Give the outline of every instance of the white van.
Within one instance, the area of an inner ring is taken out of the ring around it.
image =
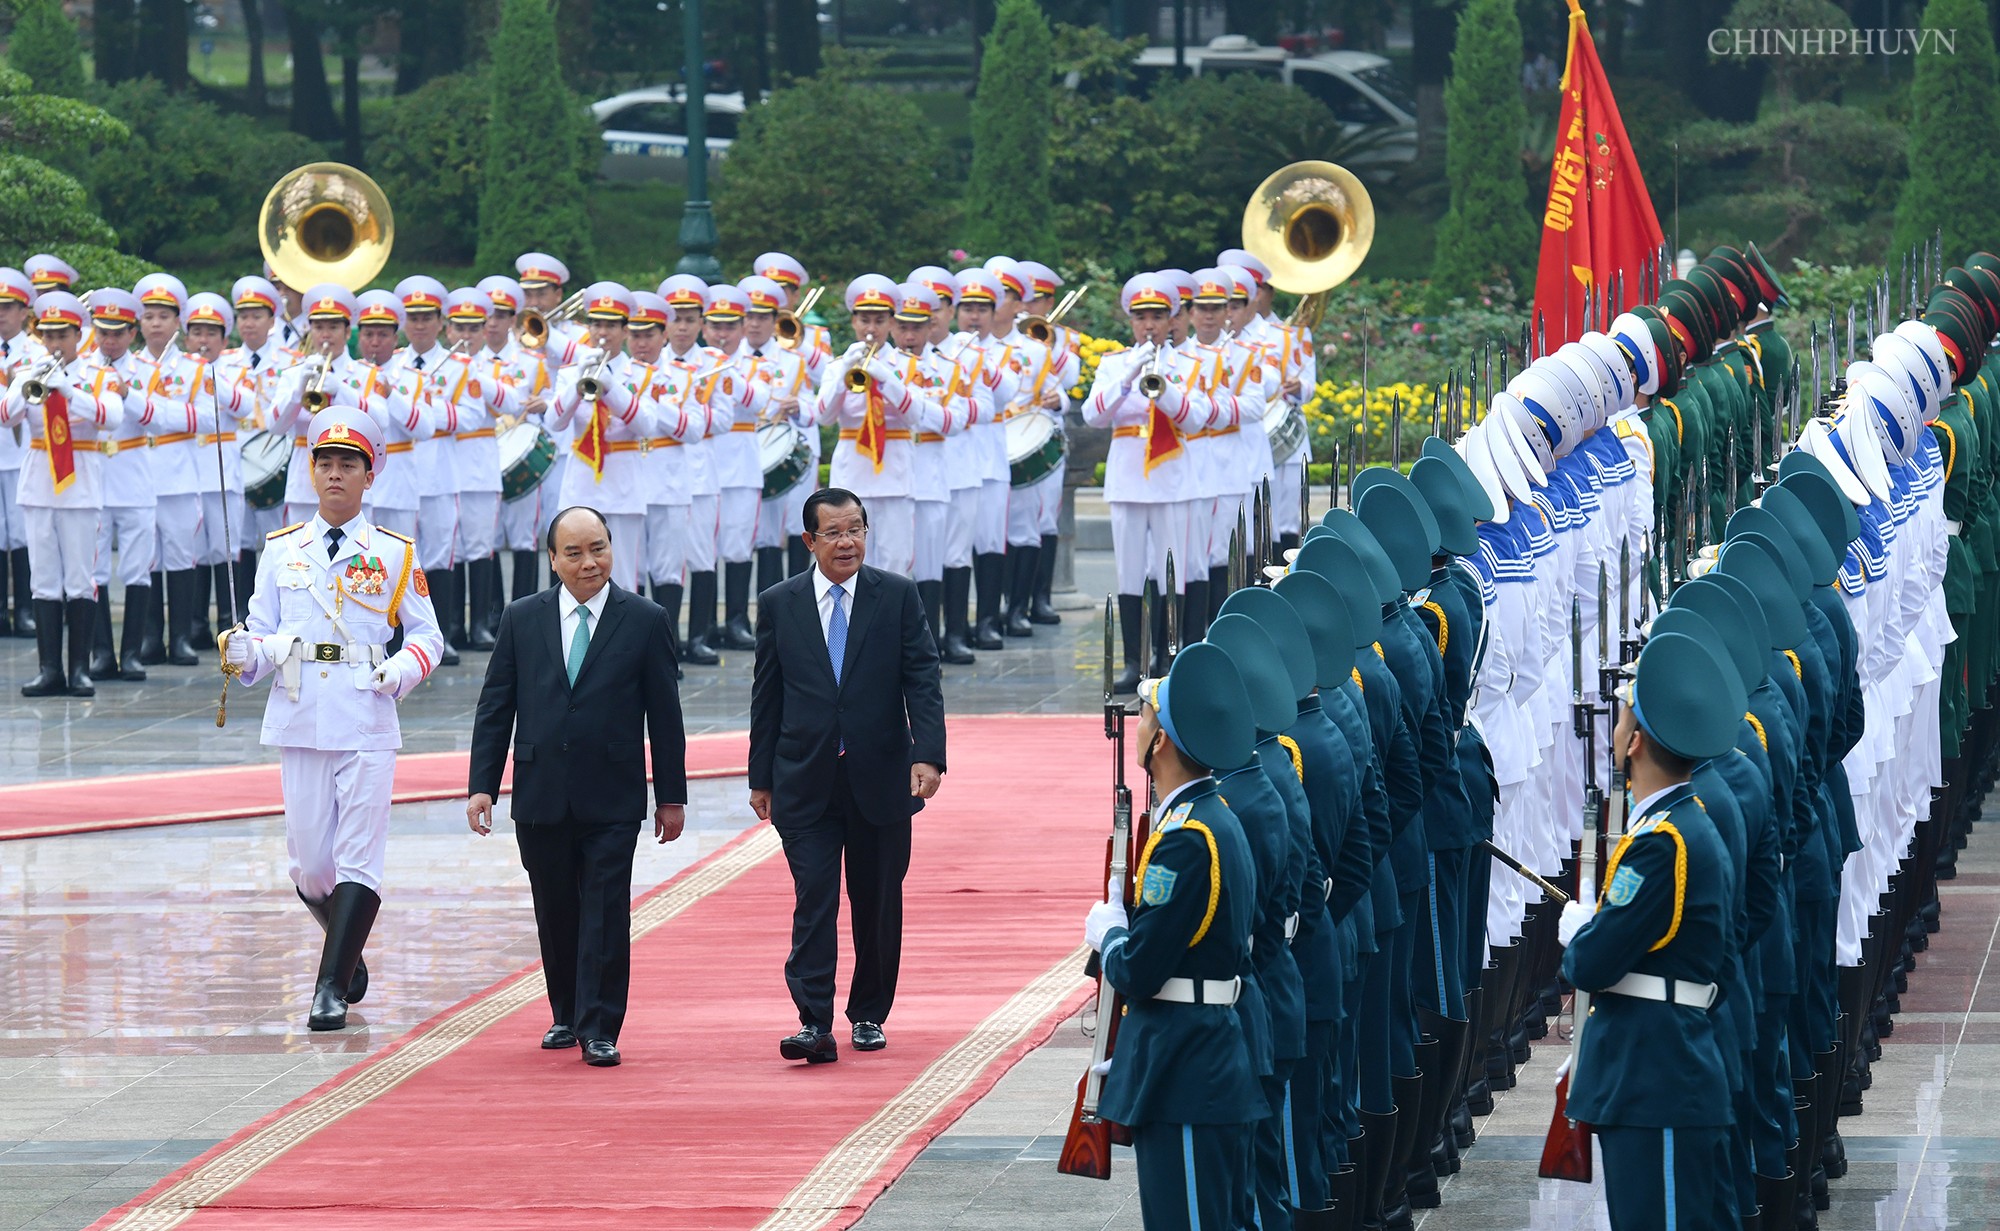
[[[601,131],[604,149],[599,171],[601,178],[621,180],[656,179],[685,182],[687,153],[686,110],[683,89],[677,82],[628,91],[590,104]],[[705,93],[706,135],[710,175],[715,175],[733,140],[746,103],[740,93]]]

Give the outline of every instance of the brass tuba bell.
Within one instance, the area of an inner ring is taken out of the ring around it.
[[[1270,286],[1310,297],[1314,305],[1301,304],[1302,312],[1315,316],[1325,293],[1349,278],[1363,261],[1374,239],[1374,209],[1367,189],[1353,173],[1335,163],[1308,160],[1288,164],[1266,178],[1252,194],[1245,208],[1242,227],[1242,247],[1268,266]]]
[[[260,247],[278,280],[301,293],[315,284],[332,283],[357,291],[378,275],[388,258],[394,238],[393,213],[385,193],[369,176],[350,166],[332,162],[314,162],[297,167],[280,178],[268,193],[260,212],[257,229]]]

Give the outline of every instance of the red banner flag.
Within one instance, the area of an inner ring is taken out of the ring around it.
[[[76,466],[73,439],[71,435],[66,394],[52,389],[47,395],[43,406],[44,420],[44,440],[49,457],[54,491],[59,494],[65,492],[76,479]]]
[[[1612,314],[1652,298],[1642,274],[1657,264],[1662,232],[1578,0],[1569,0],[1569,37],[1553,165],[1544,216],[1535,297],[1538,339],[1545,330],[1548,351],[1579,336],[1591,327],[1604,328]],[[1619,274],[1624,291],[1615,304],[1607,301]],[[1599,310],[1593,320],[1585,308],[1594,296]]]

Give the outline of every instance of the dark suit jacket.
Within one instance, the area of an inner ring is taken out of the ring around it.
[[[759,598],[751,711],[749,787],[771,790],[773,822],[817,820],[827,805],[841,743],[853,802],[874,825],[909,819],[924,803],[909,794],[909,766],[920,761],[945,769],[945,734],[939,663],[915,584],[908,578],[863,565],[853,582],[848,633],[840,685],[836,685],[815,598],[813,569],[765,590]]]
[[[654,799],[660,804],[686,803],[685,740],[676,682],[677,662],[664,611],[652,602],[612,585],[574,686],[568,680],[560,611],[568,593],[559,585],[506,606],[476,712],[468,791],[497,796],[511,736],[515,766],[512,814],[516,824],[633,822],[648,816],[643,734],[651,734]]]

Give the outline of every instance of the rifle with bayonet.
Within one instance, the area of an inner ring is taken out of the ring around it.
[[[1584,745],[1585,784],[1583,810],[1584,830],[1578,850],[1578,901],[1592,896],[1601,791],[1596,780],[1596,707],[1584,701],[1581,683],[1583,670],[1581,596],[1573,596],[1571,617],[1573,729]],[[1590,1183],[1593,1177],[1591,1126],[1567,1116],[1567,1098],[1572,1072],[1565,1071],[1556,1088],[1555,1104],[1538,1170],[1539,1177]],[[1571,1067],[1575,1062],[1580,1035],[1588,1015],[1588,994],[1577,988],[1572,1009]]]

